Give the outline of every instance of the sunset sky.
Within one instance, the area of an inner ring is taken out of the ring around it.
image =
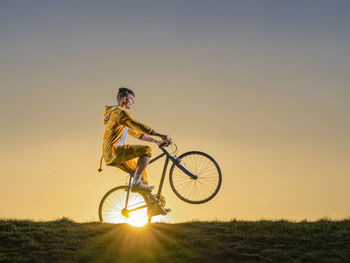
[[[173,222],[191,220],[268,219],[313,220],[323,217],[339,219],[350,217],[350,21],[350,2],[345,0],[273,1],[184,0],[164,1],[8,1],[0,1],[0,153],[1,161],[0,184],[0,217],[42,220],[51,220],[65,216],[77,221],[99,220],[97,211],[100,199],[111,188],[125,183],[126,174],[115,168],[105,167],[102,173],[97,172],[102,147],[104,106],[115,104],[116,90],[124,85],[136,93],[135,105],[130,112],[136,119],[173,138],[181,153],[191,150],[198,150],[210,153],[218,162],[223,172],[223,185],[217,196],[205,205],[186,204],[175,196],[166,177],[164,192],[168,207],[173,209],[167,220]],[[162,167],[160,162],[149,167],[150,184],[158,185]],[[153,143],[154,156],[161,152]],[[139,143],[133,138],[127,138],[130,144]]]

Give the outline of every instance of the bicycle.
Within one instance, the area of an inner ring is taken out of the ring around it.
[[[169,174],[170,187],[178,198],[188,203],[195,204],[200,204],[210,201],[218,192],[222,182],[222,176],[220,168],[215,159],[203,152],[197,151],[192,151],[184,153],[177,158],[177,146],[173,142],[175,149],[171,155],[164,147],[169,145],[163,145],[159,147],[163,152],[148,163],[150,164],[158,160],[164,156],[166,157],[157,193],[153,195],[149,192],[145,191],[131,192],[131,182],[132,174],[129,175],[129,182],[124,185],[115,187],[106,193],[100,202],[99,209],[99,216],[100,222],[117,223],[125,222],[131,213],[137,213],[142,210],[147,209],[148,222],[150,223],[153,216],[161,214],[162,209],[165,205],[165,199],[161,194],[164,181],[168,165],[170,160],[172,163]]]

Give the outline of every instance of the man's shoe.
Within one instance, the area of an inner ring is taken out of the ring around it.
[[[167,215],[171,210],[170,208],[162,208],[156,205],[154,205],[150,208],[148,208],[148,215],[151,216],[163,215]]]
[[[132,192],[136,192],[141,190],[142,192],[142,190],[150,192],[154,189],[154,186],[150,186],[142,183],[143,182],[138,182],[140,183],[133,183],[131,186],[131,190]]]
[[[169,208],[162,208],[163,212],[163,215],[165,215],[169,213],[170,211],[171,213],[171,209]]]

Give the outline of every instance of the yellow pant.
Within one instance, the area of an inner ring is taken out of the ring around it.
[[[151,157],[152,155],[152,148],[146,145],[131,145],[125,144],[127,145],[113,147],[113,154],[115,157],[113,162],[113,166],[115,166],[128,173],[132,174],[135,170],[137,166],[137,162],[135,158],[143,156],[147,156]],[[145,170],[142,174],[143,176],[142,181],[147,184],[148,183],[147,176],[147,171]]]

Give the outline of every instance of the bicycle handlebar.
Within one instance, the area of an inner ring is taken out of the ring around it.
[[[175,156],[176,158],[177,150],[177,145],[173,142],[175,141],[170,141],[172,142],[165,142],[158,147],[165,153],[172,155],[173,157]],[[164,148],[169,146],[172,145],[174,146],[170,148],[172,148],[172,153],[168,153],[168,152],[169,151]]]
[[[166,142],[162,143],[159,147],[160,148],[168,147],[169,145],[173,143],[174,142]]]

